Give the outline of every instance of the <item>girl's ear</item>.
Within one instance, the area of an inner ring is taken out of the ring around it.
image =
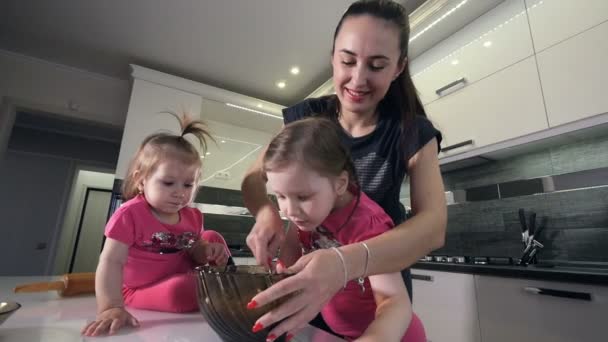
[[[143,193],[144,189],[144,180],[140,171],[141,170],[135,170],[133,174],[133,178],[137,181],[136,182],[137,189],[139,193]]]
[[[335,191],[338,195],[342,195],[348,190],[349,180],[349,176],[348,172],[345,170],[341,172],[341,173],[337,178],[335,184]]]

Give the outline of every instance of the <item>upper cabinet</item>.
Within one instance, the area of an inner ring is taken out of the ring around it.
[[[547,125],[539,81],[537,75],[534,57],[530,57],[525,60],[498,72],[455,93],[426,105],[425,108],[430,119],[442,132],[444,136],[443,149],[449,151],[444,151],[441,156],[445,156],[459,153],[469,149],[489,145],[494,143],[545,129]]]
[[[528,14],[535,50],[541,52],[549,47],[572,37],[599,24],[608,20],[608,1],[604,0],[586,0],[582,1],[564,0],[526,0]]]
[[[411,68],[412,75],[423,104],[427,104],[462,88],[470,85],[506,67],[531,56],[534,52],[523,0],[505,1],[456,33],[412,61]]]
[[[549,123],[553,127],[588,117],[608,112],[608,97],[606,93],[608,78],[608,21],[605,22],[546,49],[537,54],[538,68],[542,85]],[[608,1],[602,0],[603,8],[604,15],[608,17]],[[589,1],[589,3],[598,3],[598,1]],[[551,25],[557,28],[561,25]],[[569,2],[567,1],[554,1],[558,2]]]
[[[427,51],[412,62],[413,79],[430,120],[442,131],[444,137],[442,157],[452,155],[542,130],[548,128],[547,120],[527,17],[524,0],[513,0],[502,3],[436,46]]]

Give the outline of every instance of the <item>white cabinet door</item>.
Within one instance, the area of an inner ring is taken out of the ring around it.
[[[550,126],[556,126],[583,118],[608,112],[608,98],[607,94],[608,82],[608,21],[589,30],[541,52],[537,55],[538,65]],[[608,5],[608,1],[603,0]]]
[[[481,81],[466,87],[458,92],[447,96],[425,106],[428,115],[431,120],[442,132],[444,136],[443,148],[469,140],[473,140],[473,144],[444,153],[444,155],[456,154],[471,148],[483,146],[521,136],[547,128],[548,126],[534,56],[498,72]]]
[[[504,278],[487,276],[475,276],[482,341],[501,342],[523,341],[546,342],[606,341],[606,325],[608,321],[608,287],[595,286],[565,283]],[[567,296],[590,294],[592,300],[572,299]],[[558,290],[557,296],[548,294],[538,294],[536,290],[544,290],[549,293],[553,290]]]
[[[574,36],[577,34],[608,20],[608,1],[602,0],[526,0],[531,31],[536,52],[539,52],[551,46]]]
[[[428,341],[437,342],[480,342],[480,334],[478,321],[474,279],[473,275],[412,269],[413,285],[413,309],[423,322],[426,332]]]
[[[411,70],[413,78],[423,104],[429,103],[450,92],[472,84],[504,68],[533,55],[533,48],[523,0],[511,0],[504,2],[412,61]],[[451,87],[447,86],[453,83]]]
[[[132,91],[117,165],[116,176],[121,179],[125,177],[129,162],[146,136],[164,130],[179,132],[179,124],[175,118],[160,112],[171,111],[178,113],[187,112],[198,119],[201,112],[202,98],[198,95],[136,78],[133,82]]]

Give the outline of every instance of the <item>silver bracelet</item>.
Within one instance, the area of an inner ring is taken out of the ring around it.
[[[348,276],[347,271],[346,262],[342,253],[339,249],[335,247],[331,247],[331,248],[339,257],[343,266],[344,270],[344,280],[343,289],[345,289],[348,281]]]
[[[371,253],[369,248],[365,242],[360,242],[360,244],[364,247],[366,251],[366,255],[364,271],[361,277],[358,278],[358,283],[361,288],[363,294],[364,291],[365,293],[365,288],[364,283],[368,270],[369,261]]]

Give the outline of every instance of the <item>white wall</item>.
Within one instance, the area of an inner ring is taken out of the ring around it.
[[[240,190],[244,173],[253,163],[270,141],[273,135],[269,133],[214,121],[206,120],[211,132],[216,138],[217,145],[212,143],[209,148],[212,154],[203,159],[203,173],[201,179],[201,185],[229,189]],[[225,148],[221,141],[221,137],[233,138],[238,141],[230,142],[229,140],[226,144],[232,143],[232,149]],[[230,174],[230,179],[218,179],[213,175],[226,171]],[[221,155],[221,157],[215,158],[216,153]],[[242,140],[242,144],[237,142]]]
[[[128,80],[122,80],[62,65],[35,58],[14,53],[4,50],[0,50],[0,97],[8,97],[16,99],[19,104],[38,109],[43,109],[50,112],[113,125],[122,126],[125,120],[130,92],[130,86]],[[70,108],[70,103],[77,107],[76,111]]]
[[[129,104],[116,171],[116,178],[124,179],[131,159],[135,154],[141,143],[148,135],[156,133],[160,130],[166,130],[175,133],[179,132],[179,124],[175,118],[161,112],[166,111],[196,113],[200,113],[202,100],[199,95],[194,94],[140,79],[133,79],[133,89]]]
[[[64,220],[61,229],[55,261],[54,274],[61,274],[66,273],[69,269],[70,259],[73,253],[73,248],[75,244],[76,235],[87,187],[91,187],[111,190],[113,185],[114,177],[114,173],[80,170],[75,177],[68,203]]]

